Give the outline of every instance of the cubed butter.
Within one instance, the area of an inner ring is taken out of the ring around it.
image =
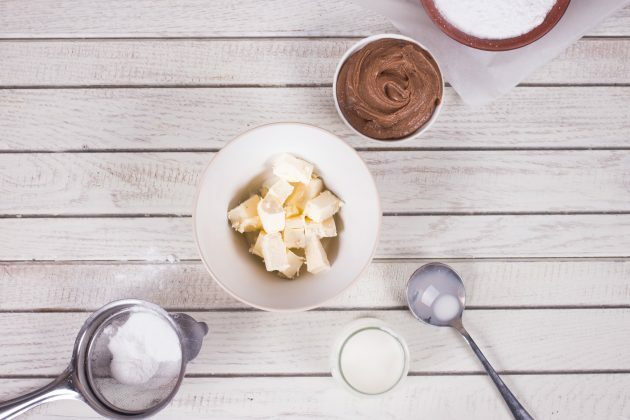
[[[280,179],[276,182],[268,189],[266,197],[269,196],[276,198],[281,205],[284,204],[287,199],[291,194],[295,188],[291,184],[286,181],[282,179]]]
[[[306,187],[306,195],[307,201],[312,199],[314,198],[322,192],[324,188],[323,183],[323,181],[319,178],[312,178],[309,182]]]
[[[255,243],[251,246],[249,251],[253,254],[258,256],[262,258],[264,258],[262,251],[262,245],[263,239],[266,235],[265,231],[260,231],[256,239]]]
[[[293,229],[285,229],[283,235],[284,241],[287,248],[305,248],[305,232],[303,228]]]
[[[323,181],[315,174],[313,165],[289,154],[283,154],[273,162],[273,174],[265,180],[260,189],[260,195],[254,195],[228,212],[228,218],[233,228],[245,235],[249,244],[249,252],[262,258],[267,271],[277,271],[279,275],[291,279],[299,276],[301,268],[305,263],[310,273],[316,274],[330,269],[330,263],[326,254],[325,247],[330,238],[337,236],[337,229],[333,216],[345,204],[330,192],[325,190]]]
[[[269,233],[262,238],[261,248],[265,266],[267,271],[282,271],[287,270],[290,266],[287,254],[287,251],[280,233]]]
[[[285,210],[288,216],[291,216],[299,214],[303,212],[308,201],[316,197],[323,189],[323,183],[321,179],[317,178],[312,178],[308,184],[296,183],[292,194],[288,198],[285,204]]]
[[[280,178],[274,175],[272,175],[266,179],[265,180],[262,185],[260,191],[263,198],[265,197],[268,191],[271,187],[271,186],[277,182]]]
[[[305,251],[307,270],[309,272],[315,274],[328,270],[330,266],[326,253],[320,241],[320,239],[315,236],[309,236],[306,241]]]
[[[306,188],[305,184],[295,183],[293,192],[287,199],[284,205],[286,215],[289,217],[293,216],[298,215],[302,212],[305,205],[307,201],[306,196]]]
[[[303,215],[298,216],[286,218],[285,227],[283,234],[284,241],[287,248],[305,248],[305,219]]]
[[[303,229],[306,227],[306,223],[305,218],[303,215],[298,215],[300,216],[288,217],[286,218],[285,227],[285,229]]]
[[[228,212],[228,218],[231,223],[232,228],[242,233],[258,230],[261,228],[261,221],[259,218],[257,208],[261,200],[258,195],[254,195]]]
[[[315,236],[319,238],[336,237],[337,233],[334,217],[330,217],[322,222],[315,222],[309,219],[306,220],[306,227],[305,232],[306,236]]]
[[[307,203],[304,212],[306,216],[316,222],[322,222],[336,214],[343,205],[342,201],[329,191],[324,191]]]
[[[240,233],[253,232],[260,230],[262,227],[260,218],[257,216],[245,219],[239,224],[237,229]]]
[[[258,203],[258,213],[262,226],[267,233],[274,233],[284,230],[285,224],[285,212],[281,205],[275,197],[268,194],[265,198]]]
[[[289,264],[288,268],[280,271],[281,274],[290,279],[294,278],[295,276],[299,274],[300,269],[303,264],[304,259],[290,251],[287,251],[287,257]]]
[[[313,165],[301,159],[299,159],[289,154],[282,154],[273,162],[273,174],[289,182],[299,182],[307,185],[311,178],[314,169]]]

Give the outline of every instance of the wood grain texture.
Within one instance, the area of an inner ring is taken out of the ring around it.
[[[627,36],[630,25],[630,7],[625,7],[612,16],[603,21],[600,25],[592,30],[588,35],[599,36]]]
[[[175,400],[156,419],[178,419],[237,418],[247,420],[262,420],[272,418],[344,420],[349,419],[394,419],[407,420],[421,414],[423,418],[456,420],[465,418],[472,420],[503,419],[507,420],[512,418],[487,376],[431,376],[427,377],[408,377],[396,391],[379,398],[359,399],[350,395],[330,378],[186,378]],[[597,418],[622,419],[630,416],[630,406],[625,396],[630,383],[630,374],[606,375],[504,375],[503,379],[518,396],[535,418],[548,418],[586,420]],[[98,418],[87,406],[79,402],[55,402],[35,409],[23,417],[30,419],[93,419]],[[4,379],[0,384],[0,399],[6,399],[45,384],[47,379]]]
[[[280,314],[257,311],[235,312],[196,312],[191,315],[209,325],[209,335],[198,357],[188,366],[187,373],[197,375],[220,374],[224,375],[323,374],[329,372],[329,358],[333,341],[347,323],[365,316],[377,317],[390,324],[407,342],[410,352],[410,372],[415,373],[482,373],[484,369],[455,330],[429,326],[418,321],[406,310],[382,311],[316,311],[288,314]],[[464,315],[467,328],[497,370],[516,373],[527,372],[572,372],[617,370],[630,371],[630,353],[626,352],[630,334],[630,309],[524,309],[520,310],[470,310]],[[0,367],[0,375],[52,375],[62,371],[71,353],[75,336],[88,313],[1,313],[0,328],[3,333],[3,363]]]
[[[0,38],[61,37],[182,37],[297,36],[357,36],[396,31],[388,20],[349,1],[267,0],[262,4],[255,0],[232,1],[228,0],[214,0],[210,3],[202,0],[138,0],[131,2],[120,0],[109,0],[105,2],[64,0],[60,1],[38,0],[26,4],[21,1],[3,1],[0,7]],[[615,32],[626,18],[621,14],[610,21],[607,32]]]
[[[0,68],[0,86],[141,86],[167,85],[176,86],[307,85],[330,85],[339,59],[355,39],[273,39],[166,40],[63,40],[5,41],[0,43],[0,54],[3,58],[3,64]],[[630,84],[630,39],[585,39],[577,42],[558,57],[529,76],[524,83],[565,84]]]
[[[334,383],[332,378],[189,378],[185,380],[179,394],[168,408],[155,418],[162,419],[179,419],[226,418],[257,419],[278,418],[278,408],[282,411],[280,418],[305,419],[309,418],[338,419],[360,418],[367,419],[408,419],[419,413],[428,418],[451,419],[511,419],[510,415],[486,377],[447,377],[409,377],[397,391],[380,398],[360,400],[350,395]],[[503,379],[521,398],[532,414],[539,418],[556,418],[561,419],[624,418],[630,413],[627,401],[621,397],[630,383],[629,375],[540,375],[530,376],[508,375]],[[48,416],[62,419],[97,418],[91,410],[79,402],[61,402],[42,406],[24,418],[36,419]],[[15,395],[13,389],[29,390],[45,382],[40,379],[6,380],[0,387],[3,396]],[[576,400],[574,404],[558,404],[558,400],[564,400],[568,394]],[[455,405],[455,398],[466,403]]]
[[[630,211],[630,151],[516,151],[451,152],[439,151],[413,152],[388,152],[361,152],[376,181],[384,212],[396,213],[543,212],[615,212]],[[194,197],[201,174],[213,155],[208,153],[112,153],[30,154],[0,154],[0,189],[3,199],[0,203],[0,214],[78,215],[87,214],[167,214],[190,215],[194,204]]]
[[[45,0],[30,1],[26,4],[18,0],[0,2],[0,38],[63,37],[187,37],[232,36],[360,36],[397,31],[388,20],[349,1],[332,2],[303,0],[266,0],[263,8],[254,0],[244,0],[236,3],[228,0],[215,0],[211,3],[199,0],[162,0],[158,1],[142,0],[127,2],[121,0],[102,2],[97,1]],[[610,36],[629,35],[630,15],[627,9],[623,9],[592,31],[591,35]]]
[[[396,216],[384,216],[380,242],[375,256],[383,258],[415,258],[590,257],[630,257],[630,214],[614,215],[570,215]],[[31,260],[134,260],[163,261],[197,259],[198,255],[193,242],[191,218],[154,217],[146,218],[105,217],[101,218],[30,218],[0,219],[0,260],[8,261]]]
[[[200,262],[184,262],[175,264],[113,263],[28,263],[0,264],[0,311],[25,310],[95,310],[110,301],[132,297],[147,300],[169,309],[234,309],[247,307],[224,292],[212,279]],[[467,307],[511,307],[626,306],[630,305],[630,260],[540,261],[481,261],[443,260],[459,272],[465,283],[467,294]],[[341,296],[324,306],[342,309],[403,307],[406,303],[404,288],[409,275],[427,261],[396,262],[392,261],[381,261],[372,263],[359,282]]]
[[[579,256],[586,257],[625,256],[630,254],[630,215],[597,215],[557,216],[539,215],[533,216],[451,216],[429,217],[417,216],[396,218],[392,217],[385,218],[378,253],[382,257],[423,257],[427,258],[442,257],[500,257],[504,256],[535,257],[560,257]]]
[[[413,270],[429,259],[446,258],[463,275],[467,290],[466,324],[499,372],[528,373],[503,377],[537,418],[630,418],[630,355],[627,350],[630,339],[630,150],[508,150],[513,149],[630,149],[630,86],[630,71],[630,7],[621,11],[589,34],[600,38],[582,40],[526,80],[525,84],[492,104],[474,109],[464,106],[450,87],[446,91],[447,106],[432,130],[423,137],[400,145],[366,141],[352,134],[335,113],[329,84],[339,57],[360,35],[396,31],[389,22],[351,3],[298,0],[242,1],[163,0],[151,1],[4,0],[0,5],[0,151],[112,151],[118,153],[0,153],[0,262],[0,400],[44,383],[41,376],[58,374],[67,364],[75,335],[88,312],[109,301],[127,297],[145,298],[171,309],[193,310],[193,316],[210,324],[210,334],[198,359],[192,363],[180,395],[160,418],[326,418],[409,419],[421,413],[424,418],[511,418],[473,354],[453,331],[421,325],[404,310],[403,285]],[[162,217],[188,214],[199,173],[213,153],[246,128],[284,119],[309,122],[335,132],[355,147],[405,149],[361,152],[378,182],[386,212],[435,214],[385,217],[378,257],[358,284],[320,311],[286,315],[247,310],[218,287],[197,259],[189,217]],[[410,343],[412,375],[397,392],[378,399],[354,400],[328,376],[331,341],[345,324],[362,316],[376,316],[391,324]],[[94,418],[93,412],[76,402],[40,407],[27,418]],[[498,215],[500,213],[590,213],[558,215]],[[128,217],[150,213],[161,217]]]
[[[102,150],[218,149],[246,129],[274,121],[300,121],[313,124],[334,132],[355,147],[384,148],[408,147],[421,148],[569,148],[630,147],[630,87],[520,87],[484,107],[465,106],[451,88],[446,89],[446,104],[439,118],[427,133],[419,138],[400,143],[370,141],[354,134],[339,118],[334,107],[331,88],[236,88],[58,89],[15,89],[0,90],[0,127],[3,132],[0,150],[33,151]]]

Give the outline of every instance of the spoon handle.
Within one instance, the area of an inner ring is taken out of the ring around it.
[[[66,399],[80,399],[78,392],[74,388],[72,371],[67,370],[52,382],[42,388],[8,401],[0,403],[0,420],[5,420],[12,419],[39,405],[50,401]]]
[[[533,420],[533,418],[521,404],[505,384],[488,361],[480,349],[461,323],[457,325],[452,325],[458,330],[469,345],[482,364],[484,368],[501,394],[511,412],[515,419],[520,420]]]

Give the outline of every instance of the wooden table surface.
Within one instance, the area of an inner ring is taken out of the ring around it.
[[[481,108],[466,107],[451,88],[446,88],[447,104],[435,126],[423,137],[404,144],[366,141],[353,134],[338,118],[331,97],[331,78],[340,55],[359,37],[396,30],[386,20],[343,1],[285,0],[157,0],[2,0],[0,8],[0,400],[44,384],[65,368],[76,332],[91,311],[112,300],[130,297],[147,299],[172,310],[188,311],[209,324],[211,332],[179,394],[161,418],[273,419],[277,418],[380,419],[510,419],[506,408],[471,352],[455,332],[417,324],[404,308],[403,284],[414,269],[430,259],[449,262],[464,275],[468,296],[467,325],[507,383],[537,418],[570,419],[630,419],[630,8],[620,11],[500,100]],[[331,130],[361,151],[378,184],[386,216],[376,260],[356,286],[324,308],[298,314],[273,314],[249,309],[220,291],[200,264],[191,233],[191,204],[201,169],[224,143],[248,128],[273,121],[302,121]],[[383,398],[357,399],[335,384],[329,373],[328,355],[334,335],[347,322],[369,314],[391,323],[408,341],[412,358],[410,376],[401,388]],[[87,418],[95,414],[79,402],[62,402],[39,407],[29,418]]]

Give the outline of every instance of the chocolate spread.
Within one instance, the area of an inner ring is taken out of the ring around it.
[[[436,63],[429,53],[413,43],[403,40],[388,38],[372,42],[350,56],[342,66],[337,80],[336,93],[340,109],[347,120],[356,130],[369,137],[382,140],[399,139],[414,133],[426,123],[442,100],[443,84],[441,74]]]

